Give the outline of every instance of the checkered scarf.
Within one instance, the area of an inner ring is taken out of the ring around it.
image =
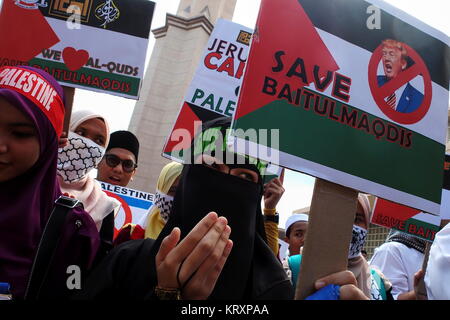
[[[391,242],[393,241],[401,243],[407,246],[407,247],[415,249],[420,252],[425,253],[426,241],[412,235],[407,234],[397,230],[392,229],[386,240],[386,242]]]
[[[166,194],[162,192],[157,190],[155,197],[155,206],[159,209],[161,218],[163,219],[166,224],[168,220],[173,206],[173,197]]]
[[[104,155],[105,149],[87,138],[70,131],[68,138],[68,144],[64,148],[59,149],[57,167],[58,175],[60,175],[65,182],[71,183],[85,178],[90,171],[96,167]]]
[[[350,244],[348,256],[348,259],[352,259],[357,257],[361,254],[361,250],[364,246],[367,235],[367,230],[358,226],[354,225],[353,226],[352,235],[352,239]]]

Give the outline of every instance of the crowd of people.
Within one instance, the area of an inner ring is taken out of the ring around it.
[[[0,217],[0,289],[14,300],[75,299],[79,300],[108,299],[165,300],[169,299],[256,300],[293,299],[300,273],[302,250],[308,233],[309,213],[293,214],[286,220],[284,240],[289,244],[289,252],[284,261],[280,260],[278,204],[285,190],[280,177],[264,183],[263,167],[256,161],[225,148],[208,146],[209,153],[191,147],[192,164],[169,163],[162,170],[155,189],[155,202],[141,225],[125,225],[114,240],[113,234],[114,218],[120,207],[119,203],[102,191],[99,181],[126,187],[133,178],[138,167],[139,141],[133,133],[126,131],[110,132],[106,118],[86,110],[72,113],[68,134],[63,131],[65,99],[61,86],[47,72],[31,67],[0,67],[0,199],[2,206]],[[395,230],[368,262],[362,254],[369,227],[371,210],[367,195],[359,193],[348,257],[348,269],[317,280],[314,293],[307,299],[351,299],[360,300],[421,299],[450,299],[449,269],[450,265],[450,227],[446,226],[438,233],[431,247],[427,272],[421,271],[426,244],[422,240]],[[230,118],[220,118],[203,124],[202,133],[217,129],[224,134],[231,124]],[[76,266],[82,276],[82,284],[76,288],[67,286],[68,268]],[[40,85],[55,91],[51,98],[41,98]],[[425,282],[427,295],[420,293],[417,288],[422,278]],[[97,179],[91,177],[94,167],[98,170]],[[233,159],[229,164],[217,159]]]

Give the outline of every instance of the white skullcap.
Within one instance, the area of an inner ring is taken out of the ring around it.
[[[308,222],[309,216],[310,215],[302,213],[300,214],[292,214],[287,220],[285,226],[285,230],[287,233],[288,228],[293,224],[297,222]]]

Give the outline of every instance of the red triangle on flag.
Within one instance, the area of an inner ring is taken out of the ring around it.
[[[405,221],[420,213],[422,211],[407,206],[386,200],[378,198],[374,209],[374,216],[381,215],[390,217],[401,221]],[[371,219],[374,220],[375,216]]]
[[[197,116],[185,101],[177,119],[170,137],[165,148],[163,152],[168,153],[187,149],[191,146],[192,140],[195,136],[196,131],[199,130],[201,131],[201,120]],[[172,135],[179,129],[183,130],[179,132],[185,133],[189,132],[190,139],[184,139],[187,137]],[[195,121],[198,121],[199,126],[194,128]]]
[[[287,83],[295,90],[313,82],[313,71],[315,66],[320,67],[319,77],[325,76],[327,71],[333,72],[340,69],[303,8],[297,0],[262,0],[255,33],[253,37],[241,94],[236,114],[237,119],[264,106],[278,98],[261,92],[266,76],[276,80],[279,85],[279,91]],[[294,65],[297,58],[302,59],[304,63],[307,83],[305,83],[296,76],[287,77],[286,73]],[[280,52],[284,52],[278,56],[283,62],[283,68],[280,72],[274,70],[279,65],[276,60],[275,55]]]
[[[3,59],[27,62],[44,50],[51,47],[60,41],[58,37],[49,24],[39,9],[28,9],[20,7],[15,4],[15,0],[4,0],[0,16],[0,61],[4,64],[10,64]]]

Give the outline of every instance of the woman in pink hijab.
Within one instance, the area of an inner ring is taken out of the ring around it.
[[[100,231],[105,218],[109,216],[113,219],[115,214],[120,208],[120,203],[113,198],[108,196],[102,189],[100,183],[90,174],[92,170],[96,168],[98,164],[104,156],[105,150],[108,145],[110,135],[108,123],[104,117],[89,110],[73,111],[69,128],[68,141],[64,147],[59,149],[57,169],[58,180],[60,184],[63,193],[67,193],[83,203],[85,211],[89,213],[96,225],[98,230]],[[113,233],[113,225],[109,226],[111,237]]]
[[[352,239],[349,250],[348,269],[355,275],[357,282],[357,286],[369,300],[389,300],[393,299],[390,293],[391,289],[391,285],[390,283],[379,270],[370,267],[366,259],[362,256],[361,251],[365,243],[370,223],[371,213],[370,204],[368,198],[365,194],[360,193],[358,196],[358,202],[352,234]]]

